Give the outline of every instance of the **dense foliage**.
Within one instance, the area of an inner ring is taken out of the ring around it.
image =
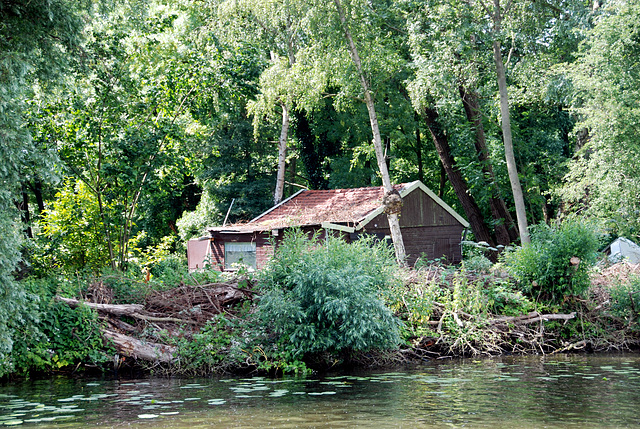
[[[569,173],[559,193],[571,211],[605,220],[608,230],[614,235],[623,235],[636,240],[640,237],[640,208],[638,196],[640,192],[637,166],[640,161],[640,112],[637,107],[640,94],[640,71],[636,59],[640,54],[640,5],[636,2],[623,2],[608,3],[578,50],[576,63],[569,65],[569,74],[575,87],[574,105],[579,113],[580,122],[575,129],[578,151],[569,166]]]
[[[78,293],[74,289],[81,286],[77,281],[60,278],[51,278],[43,280],[32,280],[25,284],[32,298],[28,303],[25,320],[13,324],[15,342],[10,358],[7,363],[7,369],[25,375],[36,372],[48,372],[70,367],[86,369],[86,365],[97,367],[112,361],[115,351],[105,343],[99,329],[101,324],[95,312],[84,305],[72,310],[67,304],[53,300],[56,294],[66,295]]]
[[[295,231],[288,234],[280,245],[268,268],[261,275],[261,281],[265,290],[258,307],[258,314],[263,323],[271,327],[271,331],[280,338],[280,344],[292,350],[294,356],[323,351],[344,352],[391,348],[398,344],[400,323],[385,305],[382,296],[383,291],[389,289],[394,280],[393,273],[394,259],[387,245],[366,238],[350,244],[330,235],[321,241],[317,236],[310,240],[303,232]]]
[[[612,303],[611,310],[614,315],[624,320],[630,329],[636,331],[640,330],[640,277],[634,275],[626,281],[617,282],[611,289],[611,299]]]
[[[55,180],[54,154],[33,140],[25,111],[29,109],[31,100],[37,95],[41,95],[59,82],[66,65],[72,60],[82,28],[82,10],[86,3],[62,0],[0,2],[0,238],[0,332],[0,374],[4,372],[2,363],[6,362],[13,343],[13,327],[34,317],[27,312],[27,301],[32,298],[25,295],[24,288],[17,284],[13,274],[21,260],[20,251],[26,230],[25,216],[20,217],[18,200],[23,202],[28,183],[38,183]]]
[[[581,295],[590,287],[589,271],[597,259],[597,252],[600,246],[600,238],[595,224],[574,219],[567,219],[560,223],[552,225],[541,224],[532,229],[532,245],[520,247],[511,252],[506,253],[505,258],[506,267],[518,282],[523,291],[533,298],[558,302],[571,295]]]

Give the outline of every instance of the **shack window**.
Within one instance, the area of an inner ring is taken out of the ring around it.
[[[243,264],[256,270],[256,244],[251,242],[225,242],[225,270],[232,270],[236,268],[232,264]]]

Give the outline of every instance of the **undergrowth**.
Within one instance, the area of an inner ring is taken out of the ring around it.
[[[544,353],[584,349],[604,350],[635,343],[640,329],[640,277],[608,287],[597,296],[586,293],[596,240],[584,224],[567,222],[551,227],[542,226],[534,230],[532,245],[508,252],[503,262],[494,264],[479,251],[470,254],[459,266],[448,266],[439,261],[422,259],[417,269],[399,269],[395,263],[393,249],[368,237],[350,244],[336,237],[311,237],[299,231],[288,231],[267,268],[257,273],[243,272],[247,280],[237,284],[241,289],[257,283],[251,299],[208,320],[199,330],[182,328],[169,332],[149,332],[149,338],[177,347],[174,361],[165,369],[168,373],[192,376],[224,372],[308,374],[311,370],[352,363],[403,363],[410,359],[422,360],[435,357],[511,353]],[[95,312],[82,305],[75,310],[52,299],[56,295],[79,298],[96,292],[97,284],[113,294],[113,303],[144,303],[151,292],[169,289],[185,283],[197,286],[224,281],[225,274],[210,270],[189,274],[181,257],[165,255],[144,266],[132,264],[127,272],[105,272],[100,276],[51,276],[40,279],[29,278],[22,282],[30,298],[27,324],[14,327],[19,333],[10,365],[14,372],[23,374],[88,366],[108,367],[115,353],[100,335],[101,323]],[[543,320],[537,315],[563,313],[566,319]]]
[[[531,243],[506,252],[504,256],[505,267],[514,278],[522,291],[529,296],[538,300],[558,303],[563,301],[567,296],[572,295],[582,296],[590,286],[589,271],[596,261],[600,244],[597,226],[584,220],[570,218],[558,224],[550,225],[542,224],[531,227]]]

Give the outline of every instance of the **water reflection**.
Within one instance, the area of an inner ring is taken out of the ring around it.
[[[97,427],[244,428],[268,427],[289,428],[417,427],[434,428],[459,427],[525,428],[640,427],[636,412],[640,404],[640,355],[596,356],[513,357],[452,362],[437,362],[408,371],[328,376],[318,379],[285,378],[276,380],[264,378],[222,379],[71,380],[64,378],[0,385],[0,425],[71,428],[91,426]]]

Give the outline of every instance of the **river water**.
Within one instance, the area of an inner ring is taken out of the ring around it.
[[[59,378],[0,384],[0,425],[46,428],[125,427],[156,428],[355,428],[442,428],[457,427],[480,428],[640,428],[640,355],[579,355],[575,356],[537,356],[429,362],[418,368],[344,375],[338,374],[323,377],[183,379],[155,378],[134,380],[86,379]]]

